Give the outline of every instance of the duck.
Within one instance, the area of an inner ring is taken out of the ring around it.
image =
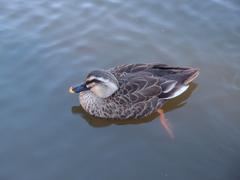
[[[199,74],[199,68],[171,66],[164,64],[155,63],[141,64],[124,64],[105,70],[100,69],[91,71],[86,77],[84,82],[78,85],[72,86],[69,88],[69,92],[79,94],[79,101],[84,110],[93,116],[101,118],[116,119],[122,120],[131,118],[136,119],[145,117],[155,112],[159,112],[160,119],[165,128],[169,129],[162,107],[167,101],[181,95],[183,93],[188,89],[189,85]]]

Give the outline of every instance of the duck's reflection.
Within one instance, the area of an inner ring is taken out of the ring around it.
[[[72,108],[72,112],[73,114],[77,114],[79,115],[88,122],[91,126],[96,127],[102,127],[109,126],[113,124],[118,125],[137,124],[146,123],[151,121],[157,118],[159,115],[158,113],[154,113],[151,115],[144,118],[136,119],[128,119],[124,120],[114,119],[107,119],[99,118],[92,116],[86,112],[85,112],[81,106],[73,106]],[[173,99],[168,101],[164,106],[163,108],[164,112],[168,112],[182,107],[186,104],[186,100],[190,97],[193,92],[197,87],[197,84],[195,83],[191,83],[190,86],[186,92],[179,96]]]

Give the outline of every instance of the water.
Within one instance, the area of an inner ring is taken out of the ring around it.
[[[0,122],[0,180],[25,180],[60,179],[83,180],[160,179],[173,180],[177,179],[234,180],[240,179],[240,114],[239,110],[240,92],[240,4],[238,0],[211,0],[201,1],[179,0],[165,1],[143,0],[125,2],[118,0],[93,1],[63,0],[54,1],[40,0],[31,1],[17,0],[6,1],[0,0]],[[177,65],[198,67],[202,70],[199,78],[191,86],[190,90],[180,97],[168,103],[164,108],[176,137],[174,140],[170,139],[161,126],[156,114],[138,122],[134,121],[118,122],[92,118],[81,110],[77,96],[68,93],[69,86],[83,80],[89,71],[99,68],[108,68],[119,64],[141,62],[157,62]]]

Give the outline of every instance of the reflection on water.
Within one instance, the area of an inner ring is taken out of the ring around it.
[[[0,180],[36,180],[97,179],[112,180],[153,179],[240,180],[239,166],[240,162],[240,113],[239,109],[240,91],[240,5],[239,0],[207,0],[203,1],[181,0],[162,1],[158,0],[134,0],[126,1],[114,0],[90,1],[68,0],[39,0],[35,1],[17,0],[0,0],[0,165]],[[120,122],[92,118],[77,108],[70,108],[79,105],[78,98],[68,93],[69,86],[84,79],[87,73],[94,69],[102,68],[106,69],[120,64],[133,63],[149,63],[152,62],[165,63],[171,65],[200,67],[201,73],[189,90],[182,96],[167,103],[164,107],[176,137],[173,141],[169,139],[159,122],[156,113],[144,120]]]
[[[125,120],[113,119],[105,119],[99,118],[92,116],[85,111],[83,109],[81,106],[73,106],[72,109],[71,108],[73,114],[79,114],[81,118],[84,118],[91,126],[96,127],[102,127],[109,126],[113,124],[120,125],[139,124],[146,123],[156,119],[159,115],[157,113],[153,113],[153,114],[147,117],[142,118],[138,119],[129,119]],[[195,83],[191,83],[187,91],[182,94],[182,95],[178,97],[168,101],[164,106],[163,109],[165,113],[172,111],[185,105],[187,100],[195,89],[197,88],[197,84]]]

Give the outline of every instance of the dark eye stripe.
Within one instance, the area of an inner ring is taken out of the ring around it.
[[[86,81],[86,84],[96,83],[100,83],[101,81],[96,79],[92,79],[94,80]]]

